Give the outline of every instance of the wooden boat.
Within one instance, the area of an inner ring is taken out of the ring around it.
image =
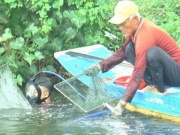
[[[139,90],[138,89],[131,103],[126,105],[126,109],[133,112],[137,112],[141,113],[145,115],[157,117],[172,121],[174,121],[180,123],[180,88],[178,87],[170,87],[169,89],[168,87],[167,95],[158,94],[156,93]],[[95,64],[111,55],[113,53],[112,52],[102,45],[91,45],[93,46],[88,46],[69,50],[57,52],[54,55],[54,56],[64,68],[74,76],[75,76],[83,72],[83,70],[94,64]],[[122,94],[118,95],[119,99],[120,99],[123,94],[125,90],[125,86],[121,84],[117,84],[118,77],[119,78],[125,76],[129,76],[132,72],[133,71],[133,67],[130,63],[124,62],[123,63],[118,65],[106,73],[99,73],[98,76],[104,80],[105,80],[108,85],[109,86],[115,89]],[[86,83],[86,79],[84,78],[80,78],[82,82]]]

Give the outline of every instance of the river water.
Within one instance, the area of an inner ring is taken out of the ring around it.
[[[88,119],[80,119],[90,114],[95,113],[99,111],[102,111],[101,108],[93,112],[88,113],[84,113],[71,103],[60,95],[61,94],[54,91],[52,95],[53,97],[53,104],[46,106],[33,106],[33,110],[11,109],[5,109],[0,111],[0,134],[27,135],[180,135],[180,124],[176,123],[143,115],[138,113],[126,112],[124,116],[120,116],[116,117],[109,114],[101,117],[92,118]]]
[[[180,135],[180,123],[175,123],[168,121],[147,116],[137,113],[127,112],[122,116],[115,117],[110,114],[99,117],[92,117],[88,119],[83,117],[91,114],[96,113],[103,110],[101,107],[93,112],[87,113],[82,112],[79,108],[74,105],[62,95],[58,92],[54,91],[51,96],[52,100],[52,104],[48,105],[43,105],[29,106],[23,95],[17,87],[13,80],[9,69],[6,65],[4,69],[1,66],[0,83],[1,92],[0,114],[0,135],[63,135]],[[7,109],[8,108],[25,108],[27,109]]]

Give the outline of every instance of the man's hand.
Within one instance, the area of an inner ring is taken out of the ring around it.
[[[98,74],[101,69],[100,65],[98,64],[96,64],[92,66],[84,70],[84,71],[86,75],[95,76]]]
[[[125,108],[125,103],[124,106],[121,102],[120,100],[119,102],[115,108],[114,107],[112,112],[115,116],[122,115]]]
[[[109,108],[107,109],[111,110],[112,114],[116,115],[114,116],[122,115],[126,105],[126,102],[120,100],[116,107],[114,107],[114,108],[107,103],[104,104],[104,107]]]

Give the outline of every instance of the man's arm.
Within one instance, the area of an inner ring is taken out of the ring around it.
[[[122,46],[123,47],[121,47],[109,57],[107,59],[103,60],[100,62],[99,63],[100,66],[103,73],[106,72],[115,66],[122,62],[125,58],[125,48],[127,44],[132,40],[130,39],[132,38],[128,37],[125,42]]]

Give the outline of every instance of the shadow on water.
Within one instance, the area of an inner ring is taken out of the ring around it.
[[[61,93],[53,92],[53,104],[46,106],[40,105],[42,106],[33,106],[33,110],[13,109],[5,109],[0,111],[0,134],[4,134],[31,135],[31,134],[46,135],[102,135],[100,134],[107,135],[180,135],[180,125],[176,123],[171,122],[146,116],[136,113],[132,113],[128,112],[122,117],[117,117],[110,115],[106,115],[102,117],[91,119],[82,119],[81,122],[77,122],[77,120],[82,118],[88,114],[84,113],[75,106],[62,97]],[[90,114],[102,110],[100,109],[93,112],[89,113]],[[57,103],[59,100],[61,104]]]

